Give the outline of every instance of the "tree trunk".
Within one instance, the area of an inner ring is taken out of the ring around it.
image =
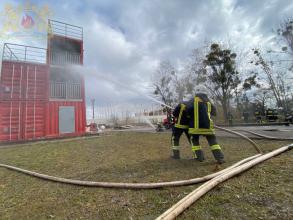
[[[228,101],[226,96],[224,94],[222,101],[223,115],[226,123],[227,121],[228,123],[228,114],[227,101]]]

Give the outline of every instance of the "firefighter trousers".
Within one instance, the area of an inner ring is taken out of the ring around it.
[[[215,159],[220,163],[224,163],[224,156],[221,149],[220,145],[217,143],[216,136],[213,134],[209,135],[202,135],[205,136],[210,146]],[[195,134],[191,134],[192,151],[193,153],[194,159],[196,159],[200,161],[203,161],[204,159],[204,154],[201,148],[199,141],[199,136],[201,135]]]
[[[188,128],[186,129],[179,128],[173,127],[172,134],[172,140],[173,150],[179,150],[179,144],[180,138],[183,133],[185,133],[186,136],[190,144],[190,135],[188,133]]]
[[[217,140],[215,135],[213,134],[209,135],[202,135],[205,136],[210,146],[211,146],[217,145]],[[196,134],[190,134],[191,138],[192,145],[195,146],[200,146],[199,139],[200,135]]]

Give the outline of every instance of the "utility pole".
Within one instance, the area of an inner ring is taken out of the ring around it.
[[[95,100],[96,99],[91,99],[92,107],[92,115],[93,123],[95,118],[94,112]]]

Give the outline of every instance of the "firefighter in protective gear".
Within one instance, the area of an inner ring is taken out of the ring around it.
[[[175,159],[180,159],[180,148],[179,141],[182,134],[185,133],[186,136],[189,142],[190,142],[190,137],[188,133],[188,123],[189,125],[188,119],[186,113],[186,107],[188,103],[187,100],[189,100],[193,97],[189,96],[184,97],[184,101],[176,106],[172,113],[175,119],[175,124],[172,130],[172,146],[173,156],[171,156]]]
[[[212,122],[211,115],[216,117],[216,108],[213,106],[208,98],[206,88],[197,88],[195,96],[193,101],[188,104],[186,109],[189,120],[189,134],[191,137],[192,150],[194,155],[194,159],[195,159],[201,162],[205,160],[204,155],[199,142],[199,138],[201,135],[205,136],[211,148],[211,150],[215,159],[220,164],[225,162],[223,153],[220,146],[217,142],[216,137],[214,131],[213,120]]]
[[[266,120],[269,122],[275,122],[278,118],[278,113],[276,109],[274,109],[268,108],[265,112],[266,116]]]
[[[264,113],[260,104],[257,104],[256,109],[254,113],[255,119],[256,117],[256,122],[258,123],[262,123],[262,116]]]
[[[256,110],[254,113],[256,120],[257,123],[261,123],[262,121],[261,114],[259,110]]]

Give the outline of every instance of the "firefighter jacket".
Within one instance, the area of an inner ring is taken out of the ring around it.
[[[216,114],[216,109],[211,103],[207,97],[207,96],[196,95],[194,99],[190,102],[188,104],[186,109],[189,121],[189,134],[209,135],[214,134],[214,125],[210,115],[215,116]]]
[[[274,111],[271,109],[267,109],[266,111],[266,115],[269,116],[273,116],[274,115]]]
[[[262,113],[264,112],[258,109],[254,112],[254,116],[258,119],[260,119],[264,114]]]
[[[189,124],[186,112],[186,107],[188,103],[187,102],[183,102],[183,103],[178,104],[173,111],[173,115],[176,119],[175,126],[177,128],[188,129],[188,124]]]

